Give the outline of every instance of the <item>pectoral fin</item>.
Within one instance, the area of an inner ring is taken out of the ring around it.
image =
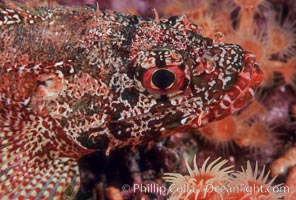
[[[79,153],[81,153],[81,149],[69,139],[65,135],[63,131],[53,119],[49,117],[42,117],[35,115],[29,111],[19,106],[6,105],[4,108],[0,108],[0,199],[57,199],[65,198],[70,195],[70,196],[76,192],[70,192],[78,190],[80,181],[77,162]]]

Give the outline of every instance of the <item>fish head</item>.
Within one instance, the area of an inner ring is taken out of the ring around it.
[[[218,43],[211,39],[203,37],[199,34],[191,30],[180,30],[169,25],[167,21],[164,23],[152,28],[144,23],[138,26],[133,32],[132,41],[125,67],[120,73],[114,75],[116,79],[111,86],[116,91],[108,112],[111,117],[106,126],[113,139],[113,143],[108,147],[134,145],[152,141],[180,131],[185,131],[191,128],[197,128],[230,115],[247,105],[253,97],[256,89],[262,80],[263,75],[256,63],[255,55],[243,49],[239,45]]]

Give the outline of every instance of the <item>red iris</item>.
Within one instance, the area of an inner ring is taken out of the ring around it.
[[[142,83],[143,87],[151,93],[155,93],[157,94],[164,95],[176,92],[180,90],[184,82],[185,75],[183,70],[177,66],[168,66],[164,68],[153,67],[149,69],[145,72],[143,76]]]

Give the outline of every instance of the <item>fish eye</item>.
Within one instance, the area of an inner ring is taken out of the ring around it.
[[[168,67],[164,68],[153,67],[147,70],[146,71],[143,75],[142,81],[142,86],[149,92],[155,94],[165,95],[174,93],[181,90],[184,84],[185,74],[183,70],[177,66],[166,66]]]
[[[158,69],[153,72],[151,80],[152,84],[161,90],[170,88],[172,86],[176,79],[176,77],[175,73],[169,70],[165,69]]]

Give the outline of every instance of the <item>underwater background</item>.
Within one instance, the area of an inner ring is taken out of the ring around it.
[[[257,62],[264,75],[264,81],[256,92],[255,99],[245,108],[237,113],[222,120],[208,124],[204,127],[185,133],[180,132],[162,140],[149,145],[139,146],[133,151],[129,148],[117,150],[108,156],[103,152],[97,152],[82,157],[79,162],[81,181],[81,187],[75,198],[69,190],[69,198],[82,199],[128,200],[169,199],[184,199],[187,194],[177,197],[180,193],[167,195],[161,188],[170,185],[163,178],[165,173],[177,173],[185,176],[171,175],[173,184],[188,183],[197,177],[187,169],[197,168],[191,162],[196,162],[199,167],[203,166],[208,157],[215,167],[221,161],[216,158],[222,157],[221,162],[227,166],[235,165],[235,170],[243,171],[246,180],[252,180],[257,183],[276,185],[282,183],[289,187],[289,192],[284,192],[279,195],[279,191],[270,194],[270,199],[296,199],[296,4],[295,0],[190,0],[186,1],[176,0],[145,0],[83,0],[62,0],[52,1],[32,0],[31,2],[38,6],[53,6],[57,5],[76,6],[96,5],[116,11],[148,17],[155,18],[154,7],[160,18],[167,18],[173,16],[186,15],[190,21],[203,27],[203,36],[213,38],[218,31],[224,33],[223,42],[238,44],[255,54]],[[205,166],[205,171],[222,173],[219,165],[216,169]],[[227,197],[231,199],[239,199],[245,197],[241,193],[239,197]],[[189,195],[187,199],[195,199],[195,195]],[[205,199],[213,199],[213,196],[205,196]],[[252,199],[250,195],[243,199]],[[241,170],[241,166],[247,171]],[[140,189],[134,188],[140,185]],[[250,161],[249,167],[246,162]],[[222,160],[227,159],[227,163]],[[275,180],[271,179],[276,176]],[[270,170],[270,174],[266,173]]]

